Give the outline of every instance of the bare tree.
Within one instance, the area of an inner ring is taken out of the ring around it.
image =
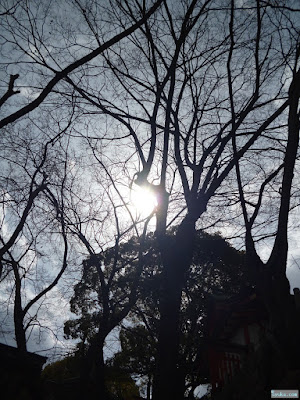
[[[55,55],[59,54],[56,60],[49,48],[55,45],[52,39],[49,44],[49,35],[51,35],[51,24],[55,15],[51,14],[52,9],[43,3],[40,6],[33,2],[24,4],[16,3],[14,12],[5,13],[1,16],[5,19],[4,27],[7,31],[2,34],[3,49],[9,51],[16,52],[15,56],[20,55],[29,57],[28,64],[34,66],[29,70],[30,74],[34,77],[38,76],[38,81],[42,80],[42,85],[45,78],[45,73],[50,71],[52,75],[45,86],[38,87],[39,81],[33,87],[36,98],[14,112],[3,117],[0,122],[0,129],[12,123],[31,112],[41,105],[53,90],[57,84],[66,78],[70,74],[91,61],[101,54],[106,50],[131,34],[143,24],[155,12],[162,2],[162,0],[158,0],[148,11],[144,10],[141,19],[105,41],[97,42],[96,47],[77,59],[72,56],[69,46],[56,48]],[[1,106],[14,95],[20,92],[14,89],[15,83],[19,76],[18,74],[11,74],[7,90],[1,99]],[[78,51],[80,47],[76,42],[71,48]],[[48,36],[44,31],[44,25],[49,23],[48,30]],[[17,17],[26,14],[24,22]],[[101,3],[97,6],[102,8],[105,13],[105,6]],[[73,11],[68,9],[64,16]],[[64,68],[60,68],[62,64],[66,64]],[[73,38],[69,38],[71,43]],[[8,62],[9,65],[14,63]],[[85,13],[85,9],[81,10]],[[38,67],[36,72],[35,67]]]
[[[49,150],[59,139],[64,130],[42,145],[36,141],[36,146],[40,151],[34,155],[34,149],[29,147],[30,137],[26,138],[20,134],[16,136],[11,136],[8,141],[2,139],[3,148],[1,161],[3,174],[1,178],[2,185],[1,246],[1,264],[2,286],[9,288],[13,291],[13,312],[15,337],[17,345],[20,350],[26,351],[26,334],[37,321],[37,316],[40,306],[40,301],[58,282],[67,267],[68,249],[67,234],[63,217],[63,201],[57,199],[56,195],[62,200],[64,188],[65,171],[61,182],[52,168],[53,161],[59,163],[58,151],[54,159],[49,156]],[[42,265],[46,260],[47,251],[54,251],[50,244],[44,244],[44,251],[42,243],[48,237],[62,238],[63,255],[60,268],[51,274],[46,273]],[[52,191],[51,186],[59,188],[55,195],[49,196]],[[10,302],[10,296],[6,299]]]
[[[73,204],[76,203],[75,197],[80,195],[72,184],[72,163],[78,162],[71,155],[70,133],[75,121],[79,122],[81,110],[76,108],[76,95],[64,96],[64,78],[80,69],[84,73],[83,66],[102,54],[104,50],[124,39],[138,28],[160,5],[161,1],[154,2],[141,16],[138,22],[120,29],[112,20],[110,32],[104,30],[105,18],[109,19],[110,7],[115,6],[113,1],[110,6],[103,2],[96,5],[104,34],[100,42],[90,41],[80,42],[80,37],[73,42],[71,27],[76,19],[76,10],[81,7],[79,2],[72,2],[58,14],[56,4],[29,2],[3,3],[0,16],[3,29],[1,33],[1,53],[5,59],[1,66],[1,81],[3,92],[0,100],[2,133],[1,137],[2,157],[1,164],[2,168],[1,181],[2,226],[0,255],[1,263],[1,273],[3,284],[10,287],[14,294],[14,312],[15,334],[18,348],[26,350],[26,333],[33,322],[37,320],[37,314],[33,311],[46,294],[56,285],[67,267],[69,242],[68,233],[73,234],[71,227],[66,225],[67,215],[65,203],[73,196]],[[63,246],[61,265],[56,274],[37,266],[48,251],[51,253],[51,241],[56,236]],[[28,287],[28,283],[36,286],[33,297],[26,299]],[[34,279],[33,272],[36,268],[40,268],[39,283]],[[50,239],[49,243],[41,251],[41,242]],[[69,37],[64,33],[69,22]],[[33,254],[33,260],[28,261],[28,254]],[[69,45],[61,42],[65,39],[69,41]],[[7,70],[20,72],[7,74]],[[84,36],[84,29],[77,34]],[[60,22],[54,27],[54,21]]]
[[[59,105],[61,113],[70,114],[70,104],[76,104],[77,125],[70,136],[86,136],[100,165],[103,157],[103,143],[109,163],[104,165],[108,170],[117,168],[127,184],[130,180],[154,192],[157,196],[156,221],[156,235],[163,265],[163,274],[160,304],[160,328],[157,367],[153,396],[155,400],[168,398],[177,399],[182,397],[178,378],[179,313],[186,272],[191,263],[196,224],[201,228],[235,216],[240,203],[246,224],[248,254],[259,270],[263,266],[254,248],[254,238],[273,234],[272,229],[278,221],[277,235],[269,266],[284,277],[286,265],[287,239],[286,234],[291,182],[298,140],[298,104],[299,10],[295,2],[259,1],[185,0],[176,2],[160,1],[149,7],[138,1],[112,2],[105,8],[101,2],[82,2],[77,0],[72,3],[72,19],[67,32],[54,27],[56,43],[45,33],[54,14],[42,1],[40,9],[34,2],[19,8],[26,18],[17,19],[17,10],[4,16],[10,37],[2,35],[7,49],[14,45],[11,59],[26,55],[26,62],[20,65],[29,72],[27,79],[36,80],[30,93],[31,98],[12,113],[9,106],[19,95],[15,76],[18,71],[13,68],[2,107],[5,113],[0,126],[18,126],[18,120],[29,112],[39,111],[44,119],[53,112],[53,104]],[[277,193],[272,209],[272,226],[268,226],[270,213],[265,213],[273,193]],[[168,238],[167,227],[175,222],[180,225],[173,239]],[[287,280],[279,279],[278,291],[288,297]],[[285,243],[280,265],[273,263],[279,253],[279,243]],[[274,271],[265,278],[270,286]],[[260,229],[267,226],[263,236]]]
[[[297,67],[299,60],[299,51],[298,49],[294,66],[292,70],[292,80],[288,92],[288,111],[286,131],[287,140],[284,157],[277,169],[270,170],[257,191],[255,202],[246,185],[244,184],[239,161],[237,159],[236,168],[237,180],[239,187],[240,200],[245,223],[246,235],[246,246],[248,262],[248,268],[251,273],[254,282],[264,300],[270,316],[270,327],[268,331],[272,345],[279,354],[283,375],[287,370],[297,368],[300,350],[297,340],[300,327],[299,318],[294,301],[290,295],[290,285],[286,275],[288,251],[288,227],[292,185],[297,157],[299,138],[299,121],[300,71]],[[264,262],[257,250],[255,244],[255,224],[261,216],[261,209],[268,186],[272,184],[280,170],[282,170],[281,183],[279,190],[279,210],[276,216],[277,227],[274,242],[268,259]],[[234,150],[236,146],[234,142]]]
[[[172,10],[168,2],[136,32],[128,40],[128,46],[121,45],[104,53],[107,69],[103,69],[103,85],[100,93],[93,79],[86,79],[83,83],[68,77],[68,82],[87,105],[87,112],[104,114],[114,122],[119,134],[109,136],[129,146],[132,142],[135,149],[135,158],[141,165],[135,176],[135,184],[149,188],[157,194],[156,233],[163,263],[163,285],[160,303],[160,332],[156,379],[154,385],[154,399],[181,398],[182,394],[176,384],[179,335],[178,321],[182,290],[185,280],[185,273],[190,265],[196,224],[204,224],[206,212],[213,211],[215,223],[232,205],[232,211],[237,199],[237,181],[233,174],[237,164],[251,186],[252,198],[246,203],[258,210],[260,206],[264,189],[273,190],[271,183],[277,187],[281,173],[286,171],[287,165],[283,158],[288,151],[289,145],[285,127],[290,124],[287,115],[298,74],[294,59],[298,57],[298,9],[270,3],[249,2],[241,8],[233,1],[229,4],[212,1],[178,3]],[[169,240],[165,227],[177,218],[172,205],[180,204],[177,209],[179,225],[175,241]],[[127,19],[135,21],[136,9],[127,6],[120,8]],[[265,224],[266,220],[257,219],[252,232],[256,232]],[[280,220],[278,232],[287,226],[287,214]],[[297,139],[294,140],[294,153],[288,158],[295,160]],[[289,198],[290,192],[285,191],[278,199]],[[286,267],[286,257],[281,264],[284,272]],[[284,202],[286,214],[290,207]],[[270,227],[265,235],[272,233]],[[293,107],[297,109],[297,98]],[[240,192],[244,186],[240,182]]]

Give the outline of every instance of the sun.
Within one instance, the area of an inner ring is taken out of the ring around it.
[[[131,191],[131,201],[135,209],[140,216],[145,217],[149,216],[155,208],[157,205],[157,200],[153,192],[151,192],[148,188],[144,188],[136,185],[135,184]]]

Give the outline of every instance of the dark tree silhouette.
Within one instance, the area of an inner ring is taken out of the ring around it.
[[[99,390],[99,394],[106,397],[105,376],[106,372],[104,360],[104,350],[105,340],[110,332],[119,325],[128,314],[136,302],[140,288],[140,278],[149,256],[153,251],[149,245],[150,238],[145,246],[145,237],[140,240],[134,238],[123,244],[117,244],[112,248],[105,251],[101,254],[94,254],[84,261],[81,281],[75,287],[74,295],[71,300],[71,311],[78,315],[78,319],[67,321],[64,329],[66,337],[81,338],[82,367],[81,371],[82,395],[86,392],[88,383],[92,381],[94,388]]]
[[[52,23],[58,3],[49,6],[46,2],[39,4],[17,1],[1,5],[0,16],[2,29],[1,34],[1,53],[7,61],[6,67],[1,66],[0,124],[1,130],[1,197],[0,278],[7,295],[4,304],[8,308],[4,318],[13,313],[15,339],[19,349],[25,351],[30,328],[40,325],[41,303],[47,294],[57,285],[67,268],[71,240],[76,230],[67,210],[74,211],[74,193],[77,189],[72,182],[74,178],[71,164],[76,162],[71,149],[69,134],[78,116],[74,99],[67,102],[69,111],[57,113],[56,109],[61,104],[58,100],[52,103],[54,92],[59,92],[64,81],[68,76],[100,55],[109,48],[130,35],[154,13],[163,1],[159,0],[148,7],[136,22],[119,28],[89,51],[71,56],[68,46],[59,54],[59,60],[54,61],[54,48],[60,44],[56,42],[59,27],[51,40]],[[60,243],[63,252],[59,251],[61,267],[57,267],[52,242]],[[19,68],[20,73],[8,74],[6,68]],[[75,13],[79,3],[75,1],[70,7],[71,12]],[[40,265],[44,263],[48,264],[48,269]],[[48,117],[43,118],[44,112],[48,113]],[[108,10],[103,3],[103,10]]]
[[[159,323],[159,305],[160,294],[163,289],[162,278],[162,267],[155,237],[150,234],[145,237],[142,250],[137,239],[133,238],[118,248],[107,249],[103,254],[92,257],[84,262],[82,279],[75,287],[74,295],[71,301],[71,309],[78,315],[78,319],[67,321],[65,325],[65,332],[68,337],[81,339],[80,350],[84,357],[96,356],[102,360],[102,372],[104,376],[105,368],[103,350],[105,338],[111,330],[122,323],[125,316],[127,321],[121,331],[121,340],[122,352],[114,357],[112,365],[133,374],[148,375],[148,398],[152,386],[157,354]],[[192,393],[201,380],[209,380],[203,345],[204,329],[207,312],[207,296],[216,290],[222,291],[228,295],[235,293],[247,283],[243,267],[244,254],[237,251],[218,235],[213,236],[197,231],[192,265],[187,272],[186,282],[183,292],[180,317],[180,350],[179,365],[181,384],[181,398],[188,389]],[[96,349],[94,343],[100,337],[104,338]],[[168,233],[170,239],[175,237],[175,228]],[[133,327],[125,327],[130,320]],[[204,370],[207,375],[202,376]],[[116,249],[118,253],[116,260]],[[86,364],[83,364],[86,371]]]
[[[107,2],[74,0],[62,14],[68,22],[66,27],[52,8],[42,1],[40,7],[30,2],[16,4],[15,8],[1,15],[4,28],[2,35],[3,52],[6,56],[2,103],[3,118],[0,123],[6,134],[21,130],[26,116],[39,116],[36,120],[49,121],[58,109],[60,117],[71,116],[76,123],[69,137],[79,153],[78,138],[87,138],[88,147],[84,147],[100,170],[105,169],[127,207],[126,195],[120,189],[134,183],[157,194],[156,236],[162,264],[163,289],[159,301],[160,320],[157,370],[154,382],[153,400],[179,399],[180,392],[178,375],[180,310],[186,274],[192,262],[192,251],[197,227],[233,226],[233,232],[239,226],[240,230],[235,236],[245,235],[249,270],[253,272],[253,282],[258,285],[272,316],[270,329],[273,333],[270,342],[282,355],[287,369],[297,367],[299,345],[295,341],[298,323],[293,307],[285,274],[288,248],[287,229],[298,144],[299,124],[299,7],[296,1],[254,0],[224,2],[220,0],[183,0],[175,3],[165,0],[157,2],[132,0]],[[266,262],[260,258],[256,240],[273,236],[270,259]],[[171,240],[166,231],[171,224],[179,226]],[[83,222],[80,218],[72,227],[72,233]],[[60,20],[55,26],[50,20]],[[25,86],[19,85],[22,77]]]

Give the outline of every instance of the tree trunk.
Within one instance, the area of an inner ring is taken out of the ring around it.
[[[14,308],[14,323],[15,337],[18,349],[24,352],[27,352],[26,337],[25,330],[23,325],[24,321],[24,312],[22,307],[21,290],[21,280],[18,267],[18,263],[12,259],[12,266],[14,274],[15,282]]]
[[[28,351],[27,350],[26,340],[26,336],[23,324],[23,320],[22,309],[21,312],[16,311],[16,307],[15,305],[14,315],[15,335],[17,346],[18,349],[24,352]]]
[[[86,355],[85,355],[81,366],[80,381],[80,388],[81,388],[78,399],[86,398],[87,392],[92,399],[93,397],[105,400],[108,399],[105,380],[105,367],[103,350],[105,338],[107,336],[101,336],[98,334],[91,343],[88,350]]]
[[[181,301],[181,284],[178,278],[181,276],[183,279],[183,274],[178,271],[178,266],[164,266],[162,294],[160,298],[160,325],[158,349],[157,369],[154,382],[153,395],[153,400],[171,399],[175,400],[179,398],[177,372],[179,341],[179,313]]]
[[[300,330],[300,317],[297,313],[293,297],[290,294],[290,286],[287,277],[280,266],[276,265],[280,260],[276,263],[274,258],[272,263],[266,265],[256,258],[257,264],[255,267],[255,259],[252,260],[252,267],[254,266],[256,270],[254,277],[254,283],[264,303],[269,315],[269,323],[266,332],[266,344],[271,350],[266,349],[265,356],[265,385],[270,389],[274,388],[286,375],[289,370],[300,369],[300,348],[299,344]]]
[[[269,326],[269,331],[271,334],[272,344],[278,355],[286,370],[295,369],[300,369],[300,350],[299,339],[300,335],[299,328],[299,321],[300,315],[297,315],[296,309],[293,297],[290,294],[290,288],[288,280],[285,275],[279,275],[269,277],[270,284],[266,288],[262,294],[268,309],[270,317]]]
[[[160,297],[160,323],[157,364],[153,390],[153,400],[164,400],[168,399],[177,400],[182,400],[184,392],[184,388],[178,367],[178,362],[180,335],[180,317],[181,295],[186,278],[186,272],[191,264],[193,253],[193,245],[195,234],[195,223],[191,218],[186,217],[178,228],[175,238],[166,236],[163,240],[159,240],[159,244],[163,265],[161,294]]]
[[[24,327],[23,323],[24,313],[22,308],[21,295],[21,283],[20,279],[16,279],[15,292],[14,314],[14,321],[15,335],[17,346],[18,349],[24,352],[28,351],[27,350],[26,340],[26,336]],[[18,274],[16,278],[19,278]]]

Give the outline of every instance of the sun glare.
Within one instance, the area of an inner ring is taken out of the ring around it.
[[[131,200],[133,205],[138,213],[142,216],[146,217],[151,214],[151,213],[157,205],[157,200],[155,196],[149,189],[140,187],[135,185],[131,192]]]

